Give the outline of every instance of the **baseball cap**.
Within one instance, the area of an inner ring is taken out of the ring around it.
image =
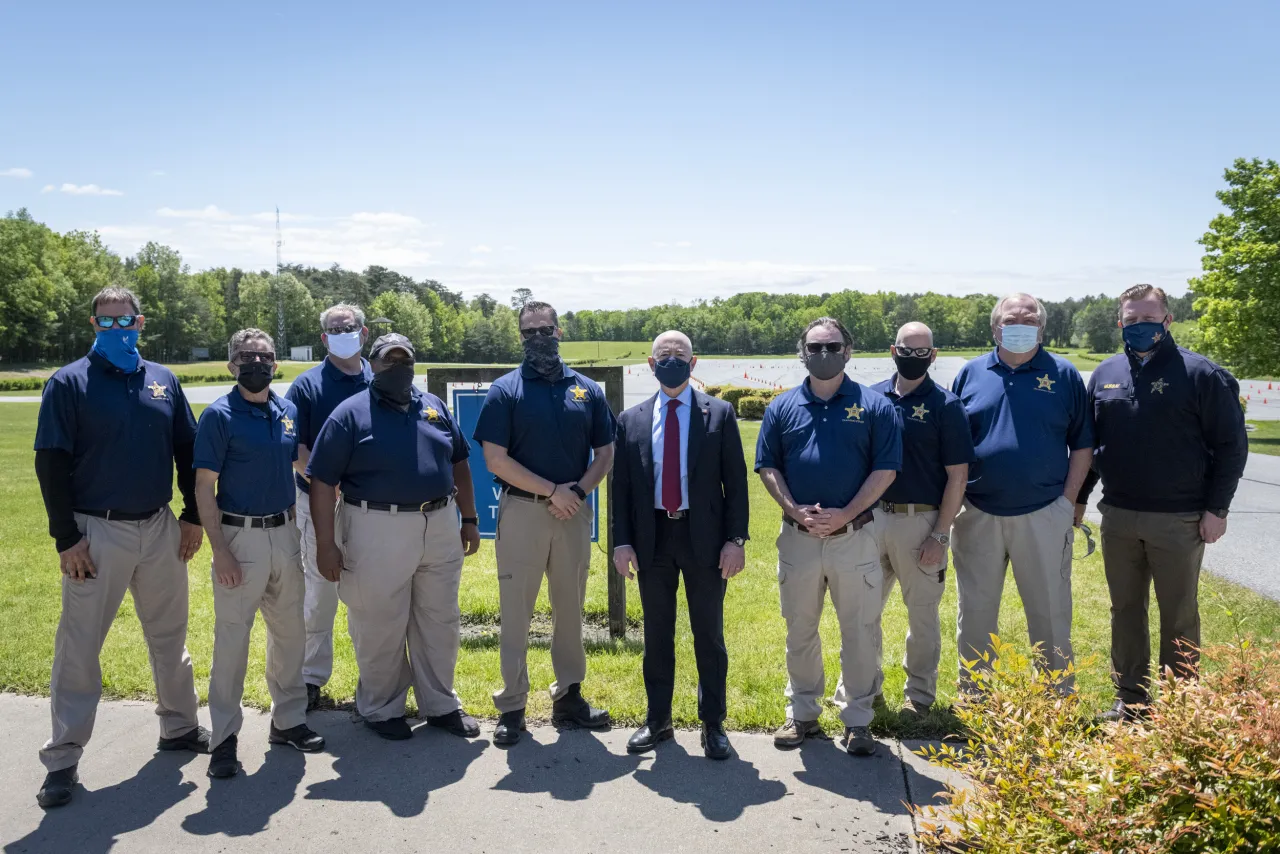
[[[415,357],[414,347],[406,337],[397,333],[388,333],[377,338],[371,347],[370,354],[370,359],[381,359],[392,349],[404,349],[411,357]]]

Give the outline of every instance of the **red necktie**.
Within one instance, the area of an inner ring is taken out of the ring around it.
[[[662,504],[664,509],[669,512],[679,511],[682,501],[680,450],[680,428],[677,411],[680,401],[672,398],[668,404],[668,413],[664,430],[663,463],[663,472],[661,490]]]

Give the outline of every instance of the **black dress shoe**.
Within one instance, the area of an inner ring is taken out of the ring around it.
[[[717,723],[704,723],[702,727],[701,742],[706,758],[717,760],[725,760],[731,757],[732,749],[728,738],[721,724]]]
[[[213,749],[211,758],[207,773],[210,778],[220,779],[231,778],[240,772],[242,766],[237,757],[237,745],[238,739],[236,734],[232,734]]]
[[[501,714],[497,725],[495,729],[493,741],[495,745],[508,746],[516,744],[519,740],[521,732],[525,731],[525,709],[506,712]]]
[[[566,694],[553,703],[552,718],[553,724],[559,726],[574,726],[589,729],[604,729],[610,726],[609,711],[593,708],[581,695],[579,682],[570,685]]]
[[[62,806],[70,802],[74,785],[78,782],[78,775],[77,766],[73,766],[48,773],[37,795],[37,801],[39,806],[46,809]]]
[[[393,740],[406,740],[412,738],[412,731],[405,718],[403,716],[385,720],[377,721],[365,720],[366,726],[384,739]]]
[[[321,686],[307,683],[306,687],[307,693],[307,704],[306,711],[310,712],[319,708],[321,701]]]
[[[173,751],[188,750],[200,754],[209,754],[211,736],[210,731],[199,725],[182,735],[172,738],[160,738],[157,746],[160,751]]]
[[[1145,721],[1149,716],[1148,706],[1144,703],[1137,703],[1129,704],[1122,700],[1116,700],[1112,708],[1098,715],[1098,720],[1103,722],[1122,723],[1130,723],[1138,721]]]
[[[458,709],[445,715],[437,716],[427,716],[426,721],[429,726],[439,728],[458,736],[472,739],[480,734],[480,726],[475,719],[460,709]]]
[[[306,725],[302,724],[283,730],[277,728],[273,721],[270,725],[269,738],[269,743],[274,745],[287,744],[302,752],[318,752],[324,749],[325,739]]]
[[[648,721],[633,734],[628,741],[626,748],[628,753],[642,753],[652,750],[661,742],[675,737],[671,720],[669,718],[662,722]]]

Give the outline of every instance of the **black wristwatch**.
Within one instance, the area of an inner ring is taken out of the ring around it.
[[[478,525],[478,517],[461,517],[461,524],[464,525],[470,524],[471,525]]]
[[[574,492],[580,499],[585,501],[587,498],[587,494],[579,485],[575,483],[570,486],[570,490]]]
[[[1209,509],[1208,512],[1212,514],[1221,519],[1226,519],[1229,513],[1229,509]]]

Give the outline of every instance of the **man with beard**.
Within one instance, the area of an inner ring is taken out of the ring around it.
[[[348,624],[360,673],[355,704],[366,725],[384,739],[403,740],[413,736],[405,717],[408,690],[412,685],[420,715],[431,725],[466,738],[480,734],[477,722],[464,712],[453,686],[460,641],[459,585],[464,556],[477,552],[479,537],[467,442],[441,400],[414,388],[414,348],[406,337],[392,332],[377,339],[369,352],[373,375],[369,389],[347,399],[334,410],[319,434],[308,465],[311,511],[316,534],[318,568],[326,579],[338,582],[338,593],[348,610]],[[335,537],[335,507],[339,485],[343,495]]]
[[[562,334],[554,307],[531,300],[518,313],[525,358],[521,366],[496,380],[489,389],[473,435],[483,446],[486,464],[502,488],[497,525],[496,553],[500,594],[501,632],[500,660],[504,687],[493,696],[500,715],[493,742],[499,745],[516,744],[523,729],[529,685],[527,666],[528,632],[544,574],[547,578],[554,625],[551,652],[555,680],[550,687],[554,724],[599,729],[609,726],[609,712],[591,707],[579,689],[587,670],[581,618],[590,561],[590,519],[585,499],[611,469],[614,455],[615,419],[599,386],[562,362],[557,348]]]
[[[902,433],[892,404],[882,395],[856,383],[844,374],[853,340],[841,321],[824,316],[810,323],[798,341],[799,353],[811,374],[804,383],[778,397],[767,406],[759,433],[755,469],[785,515],[777,543],[781,609],[786,622],[787,720],[773,735],[776,747],[798,747],[807,737],[822,733],[819,724],[825,681],[819,626],[826,594],[829,589],[841,632],[841,675],[833,699],[844,725],[846,751],[852,755],[872,755],[876,746],[868,728],[874,716],[873,703],[882,682],[879,665],[881,642],[880,617],[883,577],[871,511],[902,465]]]

